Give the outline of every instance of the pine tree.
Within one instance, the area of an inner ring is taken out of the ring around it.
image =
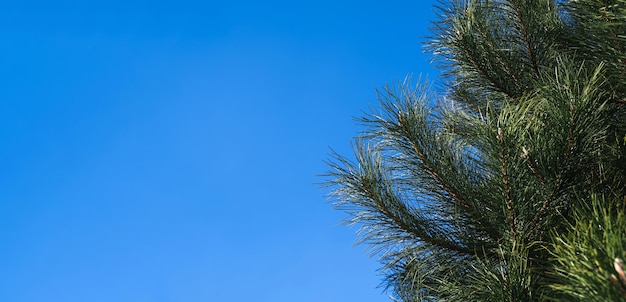
[[[442,2],[429,47],[444,75],[442,89],[435,89],[428,83],[408,79],[377,92],[381,106],[359,120],[366,129],[354,139],[354,160],[337,154],[329,162],[328,184],[337,207],[350,213],[349,223],[359,225],[360,238],[372,247],[383,263],[384,282],[394,299],[401,301],[597,301],[626,300],[626,280],[620,271],[620,260],[626,258],[626,55],[626,0],[601,1],[583,0],[560,1],[540,0],[468,0]]]

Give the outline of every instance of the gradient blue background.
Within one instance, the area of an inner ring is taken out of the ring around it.
[[[1,1],[0,13],[0,302],[186,301],[389,301],[379,286],[378,265],[363,246],[353,247],[356,229],[338,224],[347,215],[332,208],[318,185],[330,147],[343,154],[350,154],[350,140],[359,129],[352,118],[377,103],[374,89],[411,73],[435,75],[421,44],[434,17],[433,1],[181,1]]]

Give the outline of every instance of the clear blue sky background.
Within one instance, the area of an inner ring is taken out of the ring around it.
[[[356,229],[338,224],[347,215],[333,210],[319,186],[330,146],[343,154],[350,154],[350,140],[359,129],[352,119],[377,101],[373,88],[401,79],[409,73],[435,75],[421,46],[434,15],[431,1],[155,1],[3,1],[0,5],[0,286],[0,302],[263,301],[271,302],[316,301],[389,301],[379,286],[376,259],[369,258],[364,246],[353,247]]]

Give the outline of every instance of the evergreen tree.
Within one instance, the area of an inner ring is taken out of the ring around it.
[[[541,0],[466,0],[442,2],[429,47],[444,73],[444,89],[433,89],[426,83],[407,80],[379,91],[380,108],[360,119],[366,129],[354,139],[355,161],[336,154],[331,161],[328,184],[337,207],[351,214],[350,223],[359,225],[360,238],[373,247],[383,263],[384,283],[398,301],[595,301],[626,300],[626,283],[620,260],[626,258],[626,69],[626,0],[579,0],[563,1]]]

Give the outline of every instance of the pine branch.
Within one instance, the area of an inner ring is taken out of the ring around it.
[[[379,195],[375,193],[375,189],[373,189],[366,183],[362,182],[363,188],[371,200],[373,201],[380,213],[389,218],[401,229],[413,235],[418,239],[430,244],[441,247],[446,249],[464,254],[473,255],[475,250],[457,245],[452,242],[431,236],[425,232],[415,229],[398,216],[391,212],[381,199]],[[408,211],[404,206],[399,203],[394,203],[403,211],[408,212]]]
[[[500,144],[500,153],[501,169],[503,178],[503,182],[505,193],[506,202],[507,210],[509,218],[509,227],[511,231],[514,243],[517,237],[516,232],[515,221],[515,217],[512,198],[511,197],[511,190],[508,177],[507,170],[507,162],[504,150],[502,129],[498,127],[498,132],[497,137]]]
[[[398,123],[400,128],[411,143],[411,147],[417,156],[423,164],[428,173],[433,176],[436,181],[441,184],[442,188],[459,204],[463,207],[471,210],[472,206],[466,201],[460,197],[460,195],[455,192],[450,185],[444,178],[439,175],[434,166],[427,157],[418,146],[418,143],[412,139],[414,136],[412,132],[408,127],[402,115],[398,115],[399,123]]]
[[[539,68],[535,52],[534,53],[532,45],[530,42],[530,36],[529,36],[526,23],[522,16],[523,13],[521,9],[519,0],[513,0],[513,7],[516,13],[515,14],[517,17],[519,23],[522,36],[524,42],[533,67],[535,73],[535,77],[538,78],[540,74]]]
[[[468,49],[464,48],[463,49],[465,56],[482,77],[488,81],[496,90],[503,93],[509,97],[514,98],[516,95],[508,90],[494,79],[492,77],[486,68],[479,63],[477,57],[476,59],[472,53]]]
[[[453,185],[449,182],[438,172],[437,165],[430,160],[419,146],[420,144],[407,122],[407,119],[401,114],[397,115],[398,125],[403,137],[407,138],[410,144],[410,147],[422,164],[426,172],[440,185],[442,190],[449,196],[459,205],[465,209],[476,221],[482,225],[482,230],[486,232],[489,237],[495,241],[499,240],[501,236],[489,222],[485,220],[485,216],[475,209],[470,202],[461,197],[462,195],[454,189]]]
[[[531,160],[528,150],[524,147],[522,147],[522,158],[526,160],[527,164],[537,179],[540,181],[544,188],[545,188],[546,184],[545,179],[542,174],[537,167],[535,162],[532,158]]]
[[[492,40],[492,36],[486,32],[479,26],[477,31],[480,33],[483,39],[487,44],[488,48],[491,50],[490,52],[494,57],[506,74],[512,79],[515,86],[519,89],[522,87],[520,81],[517,77],[514,72],[511,71],[509,66],[503,59],[500,54],[499,48],[495,46]],[[518,94],[511,92],[505,92],[503,87],[501,91],[508,95],[510,97],[514,97]],[[490,82],[495,84],[496,80],[495,78],[487,77]],[[498,85],[501,87],[503,85]]]
[[[569,160],[572,156],[574,151],[574,126],[574,112],[573,112],[575,108],[574,104],[570,102],[570,117],[569,122],[567,143],[567,147],[563,156],[564,160],[559,171],[556,176],[554,184],[554,188],[548,198],[544,202],[539,210],[534,217],[528,232],[529,236],[534,234],[536,230],[537,226],[548,207],[556,198],[557,194],[562,190],[561,186],[562,186],[563,177],[567,169],[569,169]]]

